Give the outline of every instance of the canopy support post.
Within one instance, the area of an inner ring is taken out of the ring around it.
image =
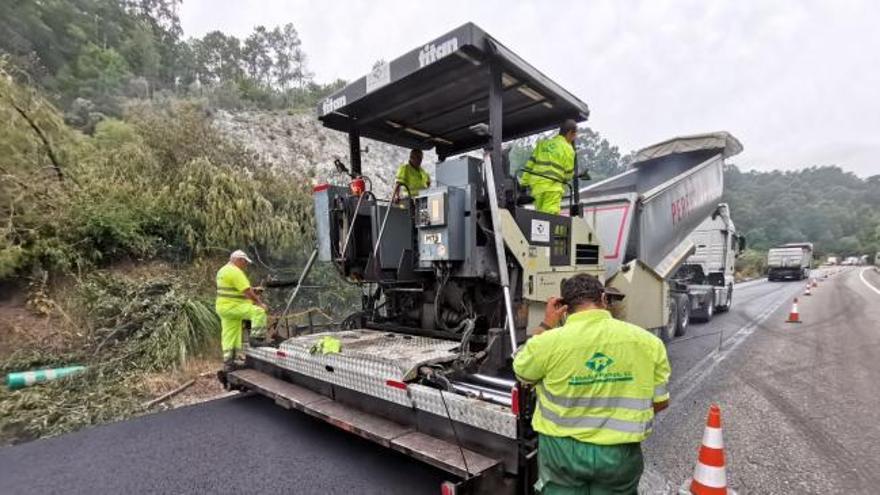
[[[489,67],[490,82],[489,87],[489,123],[491,164],[495,181],[495,188],[499,208],[507,208],[507,199],[508,195],[503,193],[504,182],[508,175],[504,168],[502,151],[503,107],[502,68],[497,58],[493,55],[490,60]],[[494,52],[495,47],[490,45]]]
[[[349,132],[349,149],[351,172],[353,175],[358,176],[362,174],[361,165],[361,158],[360,135],[358,129],[351,129]]]

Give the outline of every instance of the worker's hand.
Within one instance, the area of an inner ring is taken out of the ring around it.
[[[564,304],[562,298],[558,297],[551,297],[546,304],[543,322],[547,327],[552,328],[558,327],[568,310],[568,306]]]
[[[259,303],[256,304],[256,305],[261,308],[267,313],[269,312],[269,308],[268,307],[265,303],[261,302]]]

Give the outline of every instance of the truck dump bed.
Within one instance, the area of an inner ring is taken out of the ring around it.
[[[740,152],[743,148],[737,139],[725,132],[676,138],[653,145],[638,152],[630,170],[625,173],[580,189],[580,201],[584,208],[584,218],[597,233],[603,245],[607,276],[611,276],[624,264],[637,259],[664,278],[677,269],[693,249],[693,242],[687,238],[711,213],[720,200],[723,190],[723,160]]]

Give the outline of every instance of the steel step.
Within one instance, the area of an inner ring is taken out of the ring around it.
[[[456,444],[416,431],[412,428],[347,406],[305,388],[274,377],[253,368],[231,372],[227,377],[230,384],[252,390],[273,399],[279,406],[300,411],[325,421],[339,428],[418,459],[430,465],[464,478],[480,474],[501,464],[501,460],[491,458],[467,449],[461,449]],[[462,460],[462,451],[467,462]]]

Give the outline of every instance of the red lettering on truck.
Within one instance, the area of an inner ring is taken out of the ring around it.
[[[671,208],[672,223],[675,225],[689,215],[691,211],[691,206],[690,193],[686,193],[685,195],[672,201]]]

